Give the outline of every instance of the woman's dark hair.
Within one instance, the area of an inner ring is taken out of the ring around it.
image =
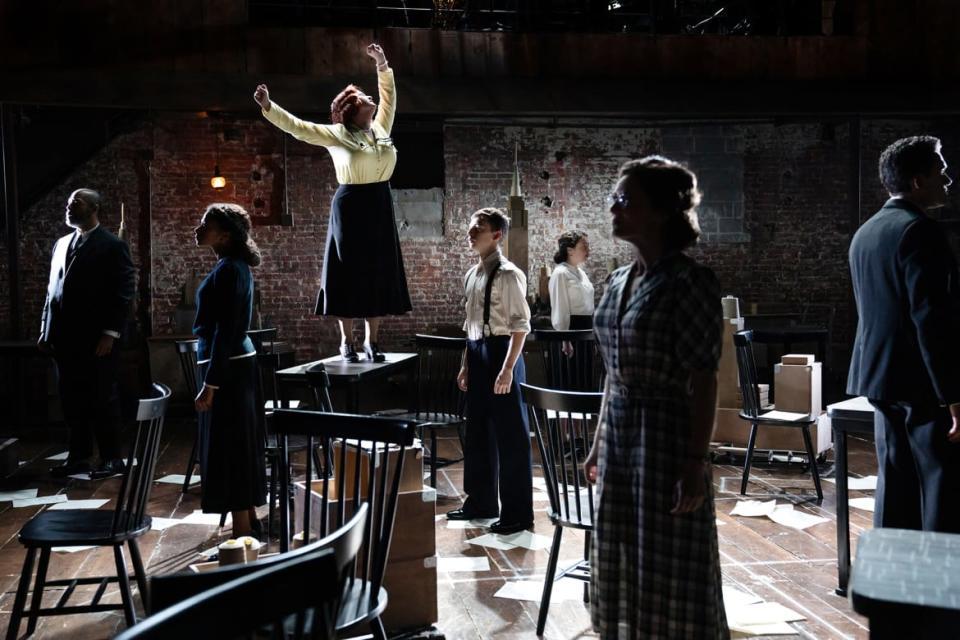
[[[573,230],[564,232],[558,239],[558,250],[553,257],[555,264],[560,264],[567,261],[569,252],[572,249],[583,239],[587,237],[587,233],[579,231]]]
[[[334,98],[330,106],[331,121],[335,124],[341,124],[348,125],[352,124],[354,116],[359,111],[360,107],[369,103],[365,99],[365,94],[360,87],[350,84]]]
[[[663,232],[663,241],[667,249],[680,251],[694,245],[701,234],[696,209],[701,200],[701,194],[697,187],[697,179],[695,174],[682,164],[659,155],[652,155],[640,159],[628,161],[620,167],[619,178],[629,178],[648,198],[652,208],[666,216]]]
[[[477,217],[485,219],[493,232],[500,231],[505,233],[509,230],[510,218],[500,209],[492,207],[485,207],[475,211],[470,218]]]
[[[259,248],[250,236],[251,222],[249,215],[241,206],[229,203],[215,203],[208,206],[204,215],[209,220],[215,220],[221,229],[229,233],[232,241],[230,255],[244,260],[248,265],[255,267],[261,264],[262,258]]]
[[[904,138],[896,141],[889,146],[881,153],[879,161],[879,172],[881,183],[888,192],[895,195],[909,193],[912,189],[912,180],[918,176],[928,174],[937,164],[937,155],[941,149],[941,142],[938,138],[927,135],[921,135]]]

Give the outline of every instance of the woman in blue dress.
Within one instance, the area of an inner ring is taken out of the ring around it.
[[[587,477],[599,485],[591,561],[593,595],[591,599],[593,625],[602,638],[720,639],[729,637],[724,609],[710,466],[707,457],[716,404],[716,374],[721,349],[722,317],[719,286],[713,272],[682,253],[700,236],[695,210],[700,198],[694,174],[681,165],[657,155],[625,163],[609,201],[614,235],[634,245],[635,261],[611,274],[610,283],[594,315],[594,330],[607,373],[601,417],[594,445],[584,466]]]
[[[257,362],[255,349],[247,334],[252,313],[253,283],[251,268],[261,263],[260,252],[249,234],[251,226],[249,215],[238,205],[217,203],[209,206],[195,231],[197,246],[210,246],[219,261],[197,290],[197,312],[193,332],[198,338],[198,366],[203,385],[194,402],[200,419],[200,456],[202,483],[202,511],[209,513],[233,513],[233,536],[256,534],[259,538],[260,528],[254,508],[266,503],[262,416],[262,406],[257,393]]]

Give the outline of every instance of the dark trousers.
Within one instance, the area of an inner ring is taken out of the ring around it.
[[[90,354],[58,354],[56,358],[61,402],[65,421],[70,430],[69,459],[78,461],[91,458],[93,454],[93,441],[95,437],[101,458],[106,461],[120,458],[120,408],[118,386],[119,349],[116,344],[111,354],[100,358]]]
[[[512,386],[508,394],[498,395],[493,392],[495,379],[501,369],[509,348],[509,337],[496,336],[467,342],[468,385],[467,396],[467,424],[464,455],[464,489],[468,496],[463,509],[484,516],[495,517],[499,512],[501,521],[506,524],[533,522],[532,487],[532,464],[528,418],[519,385],[525,381],[525,368],[522,355],[515,365]]]
[[[875,436],[879,470],[874,523],[876,527],[897,528],[960,533],[960,508],[956,505],[960,492],[960,444],[952,444],[946,439],[951,423],[949,411],[944,407],[905,403],[871,401],[875,409]]]

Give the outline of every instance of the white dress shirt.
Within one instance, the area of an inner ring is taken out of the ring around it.
[[[594,287],[585,272],[580,266],[574,266],[564,261],[556,266],[550,278],[549,285],[549,290],[551,309],[551,322],[554,329],[564,331],[570,329],[570,315],[581,315],[592,316],[594,312]]]
[[[515,332],[530,332],[530,310],[526,300],[527,282],[525,274],[503,256],[499,248],[469,270],[464,277],[464,287],[466,299],[466,317],[463,327],[469,340],[479,340],[485,335],[500,336],[507,336]],[[492,284],[489,324],[489,332],[484,332],[483,321],[485,292],[488,275],[499,262],[500,265]]]

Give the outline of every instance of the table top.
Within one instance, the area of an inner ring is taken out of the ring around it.
[[[276,375],[280,378],[287,381],[296,380],[306,380],[306,369],[321,362],[325,367],[328,375],[332,380],[345,381],[356,381],[389,374],[411,363],[419,356],[415,353],[385,353],[386,361],[381,363],[376,363],[361,359],[358,363],[347,363],[338,355],[311,362],[301,364],[277,371]]]
[[[833,419],[849,420],[867,422],[873,423],[874,415],[874,408],[865,397],[860,396],[829,405],[827,407],[827,414]]]
[[[849,589],[855,610],[861,613],[869,613],[870,607],[893,603],[960,611],[960,535],[935,532],[884,528],[865,531],[859,538]]]

